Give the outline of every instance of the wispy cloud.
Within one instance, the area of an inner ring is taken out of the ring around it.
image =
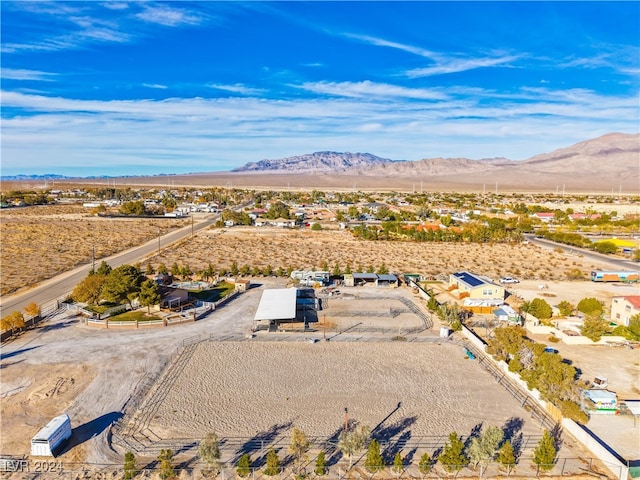
[[[415,159],[439,156],[464,156],[471,158],[498,156],[520,159],[612,131],[637,131],[637,98],[633,96],[608,96],[582,89],[559,91],[541,88],[519,90],[510,95],[489,90],[459,88],[442,91],[442,100],[409,98],[404,90],[393,96],[327,96],[290,100],[249,97],[203,98],[168,98],[161,100],[86,100],[2,91],[3,110],[13,113],[3,118],[3,168],[19,168],[31,161],[35,166],[43,152],[83,163],[111,158],[114,164],[141,165],[168,172],[224,170],[245,162],[326,149],[349,151],[366,151],[394,159]],[[386,86],[337,83],[334,88],[372,91]],[[219,151],[215,161],[211,161],[210,151]],[[145,135],[138,134],[143,123]],[[386,98],[382,109],[380,98]]]
[[[438,57],[438,53],[418,47],[391,41],[377,37],[357,34],[349,33],[344,33],[344,37],[355,39],[372,45],[392,48],[400,50],[427,58],[434,58]]]
[[[197,25],[203,21],[202,17],[185,9],[174,8],[168,5],[158,4],[160,5],[144,5],[143,10],[136,15],[136,17],[146,22],[162,25],[163,26],[174,27],[182,25]]]
[[[323,82],[306,82],[300,85],[292,85],[293,87],[300,88],[315,93],[343,97],[361,98],[382,97],[388,98],[391,97],[428,100],[442,100],[448,97],[440,91],[424,89],[409,88],[400,86],[383,83],[375,83],[370,81],[354,82]]]
[[[417,78],[445,74],[462,72],[480,68],[503,66],[508,65],[519,57],[512,55],[505,55],[507,56],[478,58],[456,59],[442,59],[435,65],[427,67],[408,70],[405,74],[410,78]]]
[[[2,68],[1,75],[3,79],[17,80],[42,81],[54,81],[56,76],[59,74],[55,73],[33,70],[22,69]]]
[[[168,85],[143,83],[143,86],[148,88],[157,89],[166,89],[169,87],[167,86]]]
[[[237,83],[232,85],[218,84],[207,84],[208,87],[213,89],[225,91],[242,95],[261,95],[266,91],[263,89],[255,88],[244,85],[244,84]]]

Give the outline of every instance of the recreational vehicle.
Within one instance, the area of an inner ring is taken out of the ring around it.
[[[34,436],[31,441],[31,456],[54,456],[64,444],[71,437],[72,433],[70,418],[66,413],[53,419]]]

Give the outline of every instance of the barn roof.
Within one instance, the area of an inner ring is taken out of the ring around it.
[[[287,289],[266,289],[263,293],[255,315],[254,320],[281,320],[294,319],[296,316],[296,306],[297,288],[289,288]]]

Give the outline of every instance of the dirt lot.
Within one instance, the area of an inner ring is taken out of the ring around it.
[[[51,206],[2,209],[2,242],[0,252],[0,262],[2,266],[2,278],[0,284],[0,295],[7,295],[69,270],[76,266],[90,262],[94,254],[97,259],[105,257],[142,243],[157,236],[159,231],[164,234],[170,230],[185,225],[186,220],[176,219],[119,219],[96,217],[80,205],[55,205]]]

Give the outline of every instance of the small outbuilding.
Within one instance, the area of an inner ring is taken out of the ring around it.
[[[517,324],[521,324],[521,317],[511,306],[507,305],[503,305],[493,311],[493,313],[497,320],[510,323]]]
[[[617,397],[616,393],[607,390],[599,389],[592,389],[584,392],[585,396],[592,402],[595,408],[590,410],[591,413],[602,414],[614,414],[618,411]]]

